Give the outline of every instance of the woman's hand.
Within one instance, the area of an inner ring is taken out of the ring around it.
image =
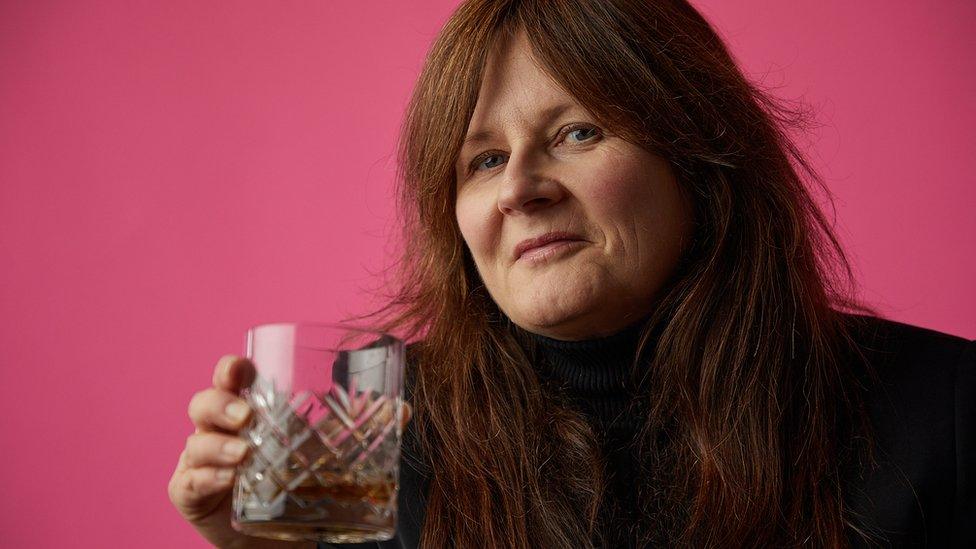
[[[197,429],[188,438],[168,487],[170,500],[180,513],[200,534],[217,547],[251,548],[266,547],[298,547],[303,545],[297,542],[281,542],[248,536],[238,532],[231,527],[232,493],[237,466],[247,454],[247,444],[238,434],[250,419],[251,409],[239,396],[242,389],[248,387],[255,380],[256,370],[248,359],[228,354],[218,361],[213,374],[213,386],[194,394],[188,408],[189,417]],[[402,416],[404,426],[409,419],[410,408],[405,404]],[[315,547],[314,542],[304,542],[307,547]]]
[[[282,542],[247,536],[238,532],[231,527],[232,499],[231,495],[237,466],[247,453],[247,443],[237,434],[247,423],[252,411],[245,401],[239,398],[240,391],[252,383],[256,374],[253,364],[245,358],[229,355],[221,358],[215,367],[212,386],[193,395],[187,411],[196,429],[194,434],[190,435],[169,483],[169,495],[172,502],[183,517],[205,538],[219,548],[235,548],[316,547],[313,542]]]

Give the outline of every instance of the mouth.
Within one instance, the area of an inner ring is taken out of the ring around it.
[[[546,260],[560,252],[572,248],[576,248],[587,242],[579,235],[566,232],[550,232],[534,238],[524,240],[515,247],[513,254],[514,261],[521,261],[535,263]]]

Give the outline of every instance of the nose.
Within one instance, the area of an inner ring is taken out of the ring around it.
[[[506,215],[514,215],[527,214],[543,209],[557,203],[562,199],[564,191],[562,187],[554,177],[545,168],[545,159],[529,154],[513,155],[505,166],[505,170],[498,194],[497,202],[499,211]]]

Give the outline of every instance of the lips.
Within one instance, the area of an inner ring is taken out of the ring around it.
[[[521,241],[515,248],[513,254],[513,259],[517,261],[524,254],[533,250],[544,247],[551,244],[564,241],[567,242],[584,241],[583,237],[579,235],[567,232],[550,232],[537,237]]]

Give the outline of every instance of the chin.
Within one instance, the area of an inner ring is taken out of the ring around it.
[[[559,332],[578,323],[579,319],[585,316],[588,308],[582,303],[566,299],[566,295],[561,296],[549,296],[548,299],[542,296],[526,297],[509,316],[514,323],[529,331],[546,335]]]
[[[596,277],[589,276],[584,272],[576,272],[574,277],[563,273],[546,273],[542,276],[520,277],[506,281],[508,283],[495,288],[489,287],[489,293],[502,311],[511,321],[522,328],[536,333],[557,331],[565,327],[576,326],[606,306],[610,288]]]

